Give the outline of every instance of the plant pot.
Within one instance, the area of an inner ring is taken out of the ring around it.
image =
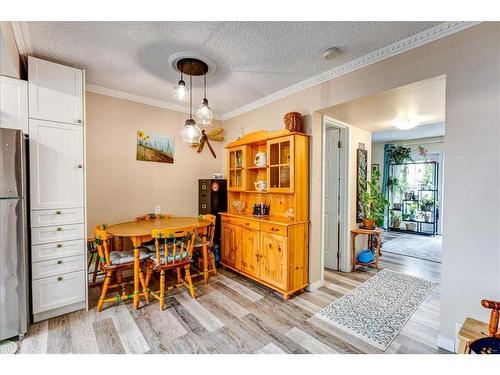
[[[372,219],[363,219],[363,228],[366,229],[375,229],[375,221]]]
[[[406,226],[406,230],[413,231],[417,230],[416,229],[416,223],[410,222],[412,223],[405,223]]]

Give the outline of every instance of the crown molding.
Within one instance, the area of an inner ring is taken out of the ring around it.
[[[29,56],[33,54],[33,50],[30,36],[27,27],[26,22],[20,21],[12,21],[10,22],[14,37],[17,46],[19,55],[24,66],[27,70],[27,65],[26,56]]]
[[[86,84],[85,87],[86,91],[116,98],[126,100],[161,108],[184,113],[190,113],[185,105],[181,105],[165,101],[142,96],[123,91],[113,89],[97,85],[91,84]],[[220,116],[215,113],[213,119],[220,120]]]
[[[266,105],[286,97],[309,88],[370,65],[429,43],[477,25],[482,22],[474,22],[458,21],[456,22],[446,22],[380,49],[354,60],[322,73],[312,77],[243,106],[225,113],[221,115],[221,120],[224,121]]]

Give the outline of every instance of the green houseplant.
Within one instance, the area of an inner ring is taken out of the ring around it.
[[[391,212],[390,217],[391,223],[391,227],[397,229],[399,229],[401,223],[401,219],[399,215],[396,212],[392,211]]]
[[[404,164],[405,162],[412,161],[411,154],[411,148],[403,146],[404,145],[391,145],[388,150],[390,161],[395,164]]]
[[[389,205],[389,202],[381,191],[379,183],[380,177],[380,171],[373,171],[370,180],[361,179],[360,184],[360,200],[364,215],[363,222],[363,227],[367,229],[374,229],[376,225],[381,226],[383,225],[385,207]]]

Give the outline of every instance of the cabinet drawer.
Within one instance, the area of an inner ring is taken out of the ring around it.
[[[261,230],[266,232],[287,236],[287,226],[280,225],[267,223],[262,223],[261,226]]]
[[[84,223],[84,208],[75,208],[73,209],[61,209],[47,210],[31,211],[31,226],[34,227],[51,226],[61,224],[69,224]]]
[[[85,298],[85,276],[84,271],[70,273],[32,281],[33,305],[33,313],[39,313],[83,301]]]
[[[75,225],[65,225],[45,227],[32,228],[32,244],[39,244],[72,240],[81,239],[85,238],[84,228],[84,224],[77,224]]]
[[[222,222],[246,228],[258,230],[260,229],[260,225],[258,221],[252,220],[248,220],[240,218],[228,217],[223,217]]]
[[[46,277],[59,275],[71,272],[79,271],[83,270],[83,255],[78,255],[80,256],[75,256],[66,258],[62,258],[40,262],[34,263],[32,265],[32,277],[34,280],[44,278]]]
[[[36,245],[32,246],[32,261],[37,262],[44,261],[66,257],[81,255],[85,255],[85,241],[81,240],[77,240],[75,241],[66,241],[40,245]]]

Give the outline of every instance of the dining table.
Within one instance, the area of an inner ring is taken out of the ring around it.
[[[140,269],[140,261],[139,257],[141,244],[152,240],[151,231],[154,229],[172,229],[189,226],[197,225],[197,235],[202,237],[203,275],[205,283],[208,283],[209,278],[208,265],[207,229],[211,222],[200,217],[167,217],[162,218],[143,220],[137,220],[110,225],[106,228],[107,232],[116,237],[129,238],[134,246],[134,279],[133,306],[136,310],[139,306],[140,296],[145,293],[140,293],[139,277]]]

